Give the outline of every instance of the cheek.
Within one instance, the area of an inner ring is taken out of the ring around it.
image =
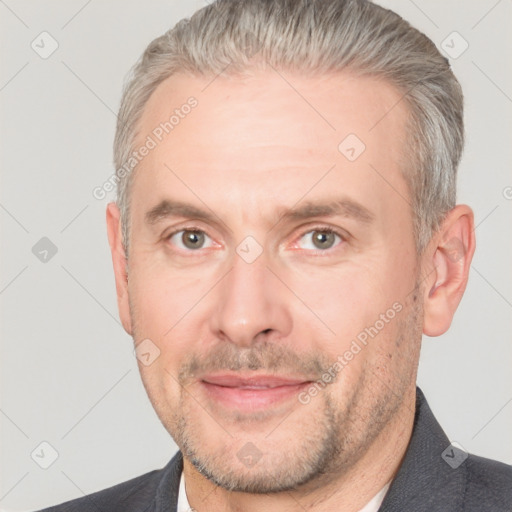
[[[202,271],[180,270],[158,262],[154,263],[148,259],[134,263],[133,278],[129,280],[129,289],[130,301],[136,321],[136,330],[141,335],[150,337],[150,334],[159,338],[166,336],[181,320],[186,320],[193,311],[206,291],[205,287],[209,281]]]
[[[209,315],[208,309],[211,298],[212,277],[200,269],[192,270],[181,270],[160,264],[151,264],[147,262],[138,264],[129,285],[129,290],[134,336],[137,343],[147,339],[156,345],[157,359],[149,366],[139,365],[143,378],[153,390],[157,390],[163,383],[172,388],[175,384],[181,366],[192,351],[201,350],[203,341],[209,339],[207,331]]]
[[[342,381],[357,379],[366,361],[372,364],[390,363],[382,359],[396,350],[395,344],[406,296],[412,287],[415,281],[402,260],[396,267],[390,259],[384,255],[356,264],[347,264],[336,269],[319,268],[289,276],[291,287],[301,300],[297,301],[293,315],[295,320],[294,330],[300,334],[299,338],[312,340],[315,350],[326,355],[333,363],[338,361],[343,368]]]
[[[339,343],[349,339],[354,336],[371,322],[375,321],[380,313],[384,311],[391,305],[387,303],[389,298],[385,292],[386,286],[379,277],[385,272],[377,271],[374,266],[347,264],[336,268],[318,268],[289,276],[290,287],[302,304],[297,306],[295,317],[298,321],[303,323],[305,328],[319,330],[332,338],[334,343]]]

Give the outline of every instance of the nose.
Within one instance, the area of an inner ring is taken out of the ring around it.
[[[285,288],[271,271],[267,267],[268,263],[264,252],[254,261],[250,264],[237,254],[234,254],[231,270],[217,286],[216,303],[210,321],[212,331],[217,339],[231,342],[240,346],[248,347],[259,341],[287,336],[292,328],[292,315],[287,303],[290,298]]]

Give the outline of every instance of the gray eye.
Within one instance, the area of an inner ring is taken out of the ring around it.
[[[305,233],[301,238],[299,242],[299,246],[304,249],[317,250],[327,250],[332,248],[340,242],[342,241],[341,237],[333,231],[326,229],[325,230],[317,229]]]
[[[184,246],[190,249],[196,249],[200,248],[204,245],[205,237],[204,233],[197,231],[190,231],[184,230],[181,238]]]
[[[206,233],[198,229],[183,229],[176,232],[171,236],[169,238],[169,242],[180,249],[183,250],[191,251],[208,248],[213,246],[213,241]]]
[[[313,241],[314,245],[320,249],[328,249],[332,247],[335,242],[336,236],[333,232],[317,231],[313,231]]]

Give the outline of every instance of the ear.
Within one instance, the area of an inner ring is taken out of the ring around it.
[[[117,299],[119,312],[122,324],[127,333],[132,335],[132,325],[129,305],[127,264],[127,260],[122,242],[122,233],[119,209],[115,203],[110,203],[107,205],[106,218],[109,244],[111,251],[115,276]]]
[[[448,330],[466,287],[471,263],[475,248],[474,221],[473,211],[466,205],[456,205],[447,215],[441,227],[431,241],[424,256],[428,259],[424,263],[427,274],[424,289],[424,318],[423,333],[429,336],[439,336]]]

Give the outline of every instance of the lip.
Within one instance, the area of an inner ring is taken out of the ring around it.
[[[300,391],[311,383],[311,380],[305,380],[301,378],[286,377],[271,375],[254,375],[228,374],[205,375],[200,382],[210,399],[228,409],[244,412],[251,412],[269,408],[290,400],[297,396]]]
[[[238,374],[216,374],[214,375],[207,375],[202,378],[203,381],[214,385],[234,388],[249,387],[272,388],[283,386],[294,386],[306,382],[310,380],[289,378],[272,375],[256,375],[246,376]]]

